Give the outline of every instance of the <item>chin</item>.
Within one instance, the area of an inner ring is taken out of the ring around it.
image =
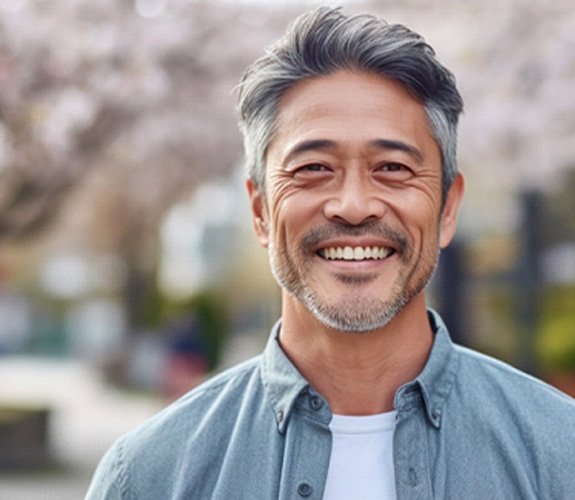
[[[307,295],[300,300],[303,304],[318,321],[331,329],[351,333],[368,333],[385,327],[400,313],[409,301],[401,296],[390,301],[383,301],[379,299],[350,297],[335,304],[328,304],[318,300],[314,295]]]

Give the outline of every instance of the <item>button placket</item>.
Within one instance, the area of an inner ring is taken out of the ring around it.
[[[300,394],[289,416],[289,426],[286,427],[284,461],[281,472],[280,487],[277,497],[278,500],[293,500],[297,498],[308,500],[313,498],[321,499],[326,473],[329,466],[331,442],[331,434],[329,430],[329,413],[327,403],[319,394],[308,388]],[[284,420],[288,419],[285,415]]]
[[[394,461],[397,479],[396,484],[398,498],[414,498],[429,499],[433,498],[429,476],[429,462],[425,429],[430,422],[425,411],[423,399],[414,394],[404,394],[399,406],[396,421],[396,427],[394,437]],[[438,422],[442,415],[436,413],[436,406],[429,416]]]

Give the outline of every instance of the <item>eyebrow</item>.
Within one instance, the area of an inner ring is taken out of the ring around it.
[[[369,146],[375,149],[390,150],[394,150],[404,152],[411,156],[419,162],[423,162],[424,158],[422,152],[416,147],[410,144],[403,141],[396,140],[382,139],[377,139],[369,142]]]
[[[420,150],[416,147],[403,141],[387,139],[374,139],[367,144],[369,148],[378,150],[395,151],[405,152],[419,162],[423,162],[423,155]],[[316,139],[303,141],[295,145],[289,152],[286,157],[287,163],[295,156],[310,151],[335,150],[338,146],[337,142],[326,139]]]
[[[297,143],[289,152],[286,156],[286,162],[289,162],[293,157],[298,155],[309,151],[313,151],[332,150],[337,148],[337,142],[325,139],[318,139],[316,140],[308,140]]]

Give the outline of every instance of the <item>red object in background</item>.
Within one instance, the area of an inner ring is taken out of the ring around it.
[[[168,357],[163,378],[163,383],[162,392],[164,397],[171,401],[180,397],[199,384],[203,381],[207,371],[207,363],[203,356],[193,353],[173,353]]]

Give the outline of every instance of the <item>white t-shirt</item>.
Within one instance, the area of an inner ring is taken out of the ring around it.
[[[330,425],[333,438],[332,450],[324,494],[324,500],[391,500],[396,498],[393,459],[393,434],[395,426],[396,411],[381,414],[366,416],[348,416],[334,415]]]

